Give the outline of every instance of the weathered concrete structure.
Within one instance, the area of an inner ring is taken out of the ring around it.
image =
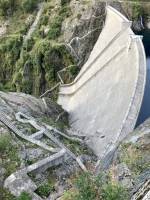
[[[69,113],[70,119],[70,125],[76,130],[78,134],[87,136],[87,143],[99,157],[102,157],[112,150],[116,145],[121,140],[134,128],[138,115],[143,97],[146,77],[146,64],[145,53],[141,38],[141,36],[136,36],[131,29],[131,22],[116,10],[108,5],[107,10],[107,15],[104,28],[88,60],[82,68],[79,74],[71,84],[61,84],[59,94],[58,103]]]
[[[18,131],[17,127],[12,124],[7,118],[3,112],[1,112],[0,121],[1,122],[3,123],[18,136],[26,140],[43,148],[55,154],[48,156],[48,157],[36,162],[13,173],[5,180],[4,187],[8,189],[13,195],[18,196],[24,191],[28,192],[32,197],[33,200],[43,200],[34,192],[37,188],[36,184],[31,180],[31,177],[28,177],[29,173],[43,172],[47,170],[47,169],[51,167],[58,166],[62,163],[66,161],[71,157],[75,160],[81,168],[82,170],[87,171],[86,167],[84,165],[79,157],[78,157],[73,153],[65,146],[55,137],[51,133],[51,131],[53,131],[60,134],[64,136],[65,135],[56,129],[50,126],[45,127],[43,126],[38,125],[37,121],[33,118],[28,116],[27,115],[20,112],[16,113],[16,119],[21,122],[23,123],[27,123],[31,124],[34,128],[38,130],[38,131],[29,136],[27,136],[19,130]],[[43,135],[47,136],[53,143],[59,147],[60,148],[53,148],[40,141],[40,140],[43,136]]]

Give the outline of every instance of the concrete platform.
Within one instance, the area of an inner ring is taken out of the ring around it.
[[[146,62],[145,53],[141,37],[134,34],[131,29],[132,22],[127,19],[120,13],[109,5],[107,8],[107,15],[104,28],[98,39],[88,60],[82,68],[79,74],[71,84],[63,84],[60,86],[58,102],[69,114],[70,125],[76,130],[78,134],[87,136],[87,143],[94,151],[97,156],[102,157],[111,151],[129,132],[133,130],[139,113],[144,93],[146,74]]]

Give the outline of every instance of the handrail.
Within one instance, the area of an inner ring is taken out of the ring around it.
[[[58,78],[59,78],[61,83],[64,84],[64,82],[60,74],[60,73],[65,71],[70,68],[71,68],[71,66],[67,66],[69,67],[66,67],[62,69],[57,72]]]
[[[96,57],[87,67],[86,70],[82,71],[84,72],[79,73],[79,74],[73,82],[69,84],[62,84],[61,87],[65,87],[70,86],[77,82],[91,67],[98,59],[99,57],[103,55],[103,54],[113,43],[114,42],[123,34],[121,33],[125,33],[123,32],[130,27],[131,27],[132,23],[133,22],[129,21],[126,17],[125,19],[126,20],[121,23],[124,24],[126,23],[128,26],[124,28],[115,35],[105,47]],[[112,10],[114,9],[110,6],[107,7]],[[131,34],[133,33],[131,29]],[[122,14],[121,16],[123,16]]]
[[[41,98],[45,97],[48,93],[50,93],[56,89],[56,88],[60,86],[60,82],[58,83],[53,87],[49,90],[48,90],[39,97]]]
[[[61,87],[65,87],[73,85],[80,79],[81,79],[81,78],[91,67],[99,58],[99,57],[103,55],[104,53],[113,43],[114,41],[115,43],[116,39],[118,39],[126,29],[122,30],[118,33],[117,34],[108,44],[96,57],[88,66],[86,69],[87,70],[85,70],[80,74],[79,75],[72,83],[68,84],[64,84],[62,85],[61,83]]]

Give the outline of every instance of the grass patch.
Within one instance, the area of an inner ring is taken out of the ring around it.
[[[97,177],[94,176],[90,173],[82,173],[82,174],[78,176],[74,182],[74,189],[72,189],[69,191],[65,192],[64,196],[63,196],[62,200],[105,200],[120,200],[124,199],[125,200],[129,200],[129,198],[126,190],[119,185],[112,184],[108,178],[108,177],[101,175],[100,175]]]
[[[18,156],[18,151],[17,147],[13,145],[13,142],[11,136],[10,137],[7,133],[6,135],[1,135],[0,138],[0,156],[2,160],[2,168],[3,166],[6,170],[5,175],[5,177],[7,177],[14,172],[15,172],[20,165],[20,160]]]
[[[126,163],[129,168],[133,174],[133,176],[137,176],[138,175],[146,169],[148,169],[150,166],[150,160],[147,160],[147,156],[149,155],[149,150],[147,150],[141,149],[141,147],[137,145],[131,144],[133,143],[127,143],[129,144],[125,144],[121,145],[120,155],[119,157],[120,163]]]
[[[12,138],[7,134],[3,135],[1,135],[0,138],[0,152],[1,154],[6,152],[9,148],[11,144],[10,139]]]
[[[44,183],[46,184],[43,184],[40,186],[38,188],[35,192],[40,196],[43,198],[48,197],[51,191],[52,193],[54,190],[54,186],[49,183]]]
[[[0,188],[0,200],[16,200],[16,198],[7,190],[1,187]]]
[[[18,200],[32,200],[31,196],[27,193],[26,192],[22,192],[20,196],[17,198],[15,199]]]

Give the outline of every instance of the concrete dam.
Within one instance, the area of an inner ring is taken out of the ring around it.
[[[69,119],[71,127],[74,129],[76,134],[80,136],[86,136],[86,142],[94,151],[97,156],[101,158],[111,152],[128,133],[133,130],[137,119],[143,98],[146,78],[146,63],[145,52],[142,41],[142,37],[135,35],[131,29],[132,23],[124,16],[119,12],[110,6],[106,6],[107,14],[104,27],[88,59],[73,82],[69,84],[61,84],[59,92],[58,102],[69,114]]]

